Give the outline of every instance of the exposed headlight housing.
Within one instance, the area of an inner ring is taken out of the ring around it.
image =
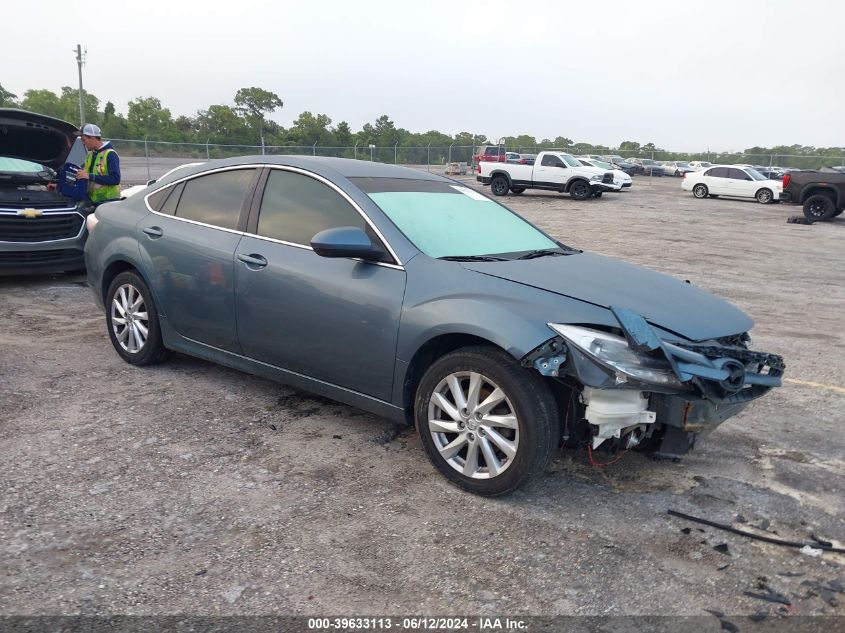
[[[591,181],[601,181],[603,177],[602,175],[595,175],[590,178]]]
[[[598,330],[562,324],[547,323],[551,329],[580,351],[602,366],[616,374],[617,383],[624,383],[629,378],[637,381],[661,386],[682,388],[683,384],[677,377],[666,359],[640,354],[631,349],[626,339]]]

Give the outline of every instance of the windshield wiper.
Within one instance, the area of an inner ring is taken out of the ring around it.
[[[542,249],[530,251],[516,258],[519,260],[523,260],[537,258],[547,256],[561,256],[574,254],[580,252],[580,251],[572,249],[573,250],[566,250],[557,248],[555,249]]]
[[[453,256],[447,256],[439,257],[438,259],[442,260],[464,262],[479,262],[502,261],[508,261],[504,258],[486,255],[455,255]]]

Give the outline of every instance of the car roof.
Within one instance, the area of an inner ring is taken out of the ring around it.
[[[453,183],[452,180],[435,174],[405,167],[375,162],[342,158],[293,155],[254,155],[223,159],[217,159],[176,170],[158,180],[161,184],[213,169],[245,165],[275,165],[297,167],[321,175],[330,179],[367,177],[372,178],[392,178],[436,181]]]

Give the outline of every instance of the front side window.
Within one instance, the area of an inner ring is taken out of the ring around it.
[[[550,154],[545,154],[541,162],[541,166],[563,167],[564,166],[561,160],[557,156]]]
[[[236,229],[246,193],[255,175],[255,169],[238,169],[228,171],[218,172],[190,179],[185,182],[184,189],[176,207],[176,217],[195,221],[227,229]],[[164,206],[169,206],[169,201],[175,196],[171,195]]]
[[[751,178],[741,169],[732,168],[728,170],[728,178],[732,179],[743,180],[751,180]]]
[[[545,249],[559,249],[559,244],[507,208],[467,187],[444,182],[409,179],[383,178],[351,178],[353,182],[367,194],[406,237],[421,251],[431,257],[465,257],[508,254]]]
[[[260,209],[257,231],[258,235],[296,244],[309,245],[316,234],[326,229],[351,226],[367,230],[366,221],[350,203],[335,190],[317,179],[295,172],[275,169],[271,172],[265,187]]]

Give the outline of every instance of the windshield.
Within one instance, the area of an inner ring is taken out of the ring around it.
[[[398,228],[420,251],[433,258],[448,257],[467,257],[515,253],[547,249],[559,249],[560,245],[518,215],[494,201],[467,187],[438,181],[388,178],[351,178],[350,180],[366,193]]]
[[[655,165],[658,164],[654,161],[650,159],[642,159],[642,161],[641,161],[643,165]]]
[[[22,159],[0,156],[0,172],[11,173],[30,173],[35,174],[48,171],[46,167],[41,164]]]
[[[691,167],[690,166],[689,163],[682,161],[676,161],[675,165],[678,167],[687,168]]]
[[[578,167],[582,166],[580,162],[572,156],[567,154],[559,154],[559,156],[565,163],[571,167]]]
[[[768,179],[756,170],[752,168],[744,168],[744,171],[752,177],[755,181],[766,180]]]
[[[601,169],[606,169],[611,170],[615,169],[615,167],[605,162],[598,160],[593,159],[595,160],[592,161],[592,165]]]

